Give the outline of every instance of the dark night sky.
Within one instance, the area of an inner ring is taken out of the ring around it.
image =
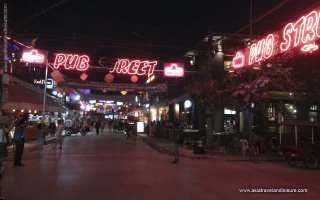
[[[15,36],[28,43],[34,38],[38,38],[36,47],[49,50],[51,52],[63,51],[78,52],[84,52],[92,56],[101,57],[143,57],[163,59],[170,59],[179,58],[190,49],[207,34],[210,26],[214,32],[233,33],[249,22],[250,11],[250,0],[100,0],[15,0],[9,2],[9,25]],[[253,0],[253,16],[260,15],[281,2],[281,0]]]
[[[250,0],[12,0],[8,0],[8,15],[10,36],[28,44],[37,37],[36,48],[47,50],[51,54],[60,52],[67,53],[87,54],[91,57],[90,65],[97,65],[100,58],[104,57],[108,60],[119,58],[143,59],[157,60],[161,62],[180,60],[186,52],[195,48],[196,44],[206,36],[210,27],[213,32],[231,34],[238,33],[249,37],[249,29],[237,32],[241,28],[250,23]],[[315,6],[320,6],[320,0],[253,0],[253,20],[266,13],[277,6],[282,5],[281,8],[269,13],[266,17],[253,24],[253,35],[259,37],[282,28],[285,24],[299,17]],[[89,72],[89,79],[103,81],[105,73],[93,70]],[[80,73],[72,73],[70,78],[78,78]]]

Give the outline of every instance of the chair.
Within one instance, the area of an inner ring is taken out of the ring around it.
[[[249,146],[248,141],[247,139],[240,139],[239,141],[241,153],[242,156],[246,156],[247,151],[249,150]]]

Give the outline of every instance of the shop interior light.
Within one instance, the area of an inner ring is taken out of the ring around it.
[[[184,103],[184,107],[186,108],[190,108],[192,106],[192,102],[190,100],[186,100]]]
[[[77,96],[76,94],[74,99],[77,101],[81,100],[80,99],[80,95],[77,94]]]
[[[24,110],[21,110],[21,112],[24,112]]]
[[[13,109],[12,112],[15,112],[17,110]]]

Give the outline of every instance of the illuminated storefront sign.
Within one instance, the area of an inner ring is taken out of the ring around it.
[[[320,39],[320,8],[312,11],[308,14],[299,18],[298,20],[289,23],[280,31],[270,34],[266,37],[259,40],[255,40],[250,46],[245,49],[238,51],[233,59],[233,64],[234,68],[239,68],[252,65],[252,64],[267,60],[272,57],[290,50],[299,50],[303,52],[312,52],[318,49],[318,44],[317,46],[316,41]]]
[[[47,81],[47,86],[45,86],[49,89],[53,89],[54,83],[53,79],[48,78]],[[43,79],[34,79],[33,83],[37,85],[44,85],[45,84],[45,80]]]
[[[154,69],[157,64],[157,61],[144,61],[136,60],[130,61],[127,59],[118,59],[118,60],[115,64],[113,69],[109,72],[111,73],[115,72],[116,73],[123,74],[138,75],[140,76],[145,75],[150,76],[154,73]]]
[[[183,63],[164,63],[164,76],[169,77],[184,77],[184,67]]]
[[[45,65],[47,62],[47,58],[48,52],[43,50],[35,49],[25,48],[23,49],[22,58],[22,62],[34,64],[38,64]]]
[[[66,54],[60,53],[56,55],[55,60],[53,66],[54,69],[59,69],[60,66],[63,66],[66,70],[75,69],[79,71],[84,71],[88,69],[89,67],[89,62],[90,60],[88,56],[86,55],[82,55],[80,56],[76,54]]]

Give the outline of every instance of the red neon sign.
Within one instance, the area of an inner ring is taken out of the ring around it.
[[[164,63],[164,76],[169,77],[184,77],[184,65],[181,63]]]
[[[285,27],[283,31],[283,42],[281,42],[280,46],[280,50],[283,52],[295,47],[303,45],[305,45],[312,42],[316,39],[320,39],[319,25],[319,21],[320,13],[315,11],[311,11],[308,15],[302,17],[294,23],[288,23]]]
[[[312,52],[318,49],[318,45],[315,44],[316,41],[320,39],[320,8],[318,8],[303,16],[298,19],[298,20],[288,23],[281,31],[270,34],[266,37],[260,40],[255,41],[247,48],[242,50],[244,58],[244,65],[242,66],[236,63],[233,63],[235,68],[239,68],[247,65],[251,65],[258,62],[264,61],[276,55],[299,47],[300,50],[304,52]],[[237,53],[233,59],[239,59],[239,55]]]
[[[140,76],[145,75],[151,76],[154,72],[154,69],[157,64],[157,61],[144,61],[136,60],[130,61],[127,59],[118,59],[118,60],[115,64],[113,70],[109,72],[111,73],[116,72],[114,73],[125,74],[136,75]]]
[[[271,57],[274,52],[274,36],[273,34],[269,34],[267,37],[254,43],[250,46],[249,60],[248,61],[249,65],[265,60]]]
[[[245,60],[245,57],[243,53],[241,52],[237,52],[235,57],[233,58],[232,62],[232,66],[235,68],[239,68],[243,67],[245,63],[244,64]]]
[[[23,50],[22,57],[22,62],[24,62],[34,64],[46,64],[47,60],[47,52],[42,50],[34,49],[30,49],[26,48]]]
[[[301,51],[306,52],[312,53],[314,51],[318,50],[319,46],[314,43],[310,44],[308,44],[303,46],[301,49]]]
[[[56,55],[55,60],[53,66],[53,68],[57,69],[61,66],[68,70],[73,69],[75,69],[79,71],[84,71],[88,69],[89,67],[89,62],[90,60],[88,56],[86,55],[82,55],[80,56],[76,54],[66,54],[60,53]]]

